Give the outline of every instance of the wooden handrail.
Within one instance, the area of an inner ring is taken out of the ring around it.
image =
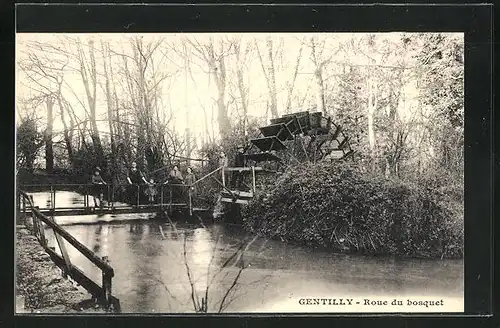
[[[188,186],[193,186],[199,182],[200,182],[205,179],[216,173],[222,169],[224,168],[224,166],[220,166],[220,167],[216,169],[202,177],[197,180]]]
[[[95,184],[87,183],[89,184],[29,184],[23,185],[20,187],[88,187],[95,186]],[[124,183],[120,184],[104,184],[101,186],[150,186],[150,184],[133,184]],[[157,183],[153,183],[154,186],[162,186],[160,185],[168,186],[185,187],[189,187],[192,185],[183,184]]]
[[[51,219],[42,213],[40,211],[32,202],[28,194],[20,190],[19,193],[26,199],[27,199],[33,213],[41,220],[67,241],[80,252],[88,259],[105,273],[111,277],[115,276],[114,275],[114,271],[112,267],[107,263],[96,255],[89,249],[84,245],[77,240],[70,234],[60,226]]]

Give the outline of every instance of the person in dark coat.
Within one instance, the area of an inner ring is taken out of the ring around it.
[[[244,167],[245,165],[245,156],[244,158],[245,147],[241,146],[238,146],[235,157],[234,164],[235,167]],[[239,189],[241,186],[243,182],[244,177],[244,173],[236,171],[233,171],[232,177],[231,180],[231,186],[235,188],[235,189]]]
[[[169,174],[169,184],[174,185],[178,185],[176,186],[171,186],[172,190],[172,200],[178,200],[183,197],[184,193],[184,188],[179,186],[177,186],[185,183],[184,178],[180,170],[179,169],[178,165],[174,165],[172,169]]]
[[[183,184],[184,182],[184,178],[178,167],[178,165],[174,165],[173,169],[170,172],[169,177],[172,184]]]
[[[103,207],[103,203],[104,185],[106,185],[106,182],[105,182],[100,174],[100,170],[101,171],[99,167],[97,167],[91,179],[92,185],[92,193],[94,202],[94,206],[102,208]],[[97,199],[99,199],[99,206],[97,203]]]
[[[145,178],[143,174],[137,167],[137,166],[136,162],[132,162],[130,170],[128,172],[127,176],[127,180],[130,185],[132,185],[131,192],[132,200],[130,200],[138,205],[139,205],[138,199],[140,195],[140,187],[137,187],[143,184],[148,184],[148,182]]]

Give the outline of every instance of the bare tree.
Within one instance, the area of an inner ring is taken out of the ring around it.
[[[295,83],[298,75],[303,49],[303,42],[301,42],[301,43],[295,63],[293,73],[291,80],[286,83],[288,93],[287,94],[286,109],[288,113],[291,109],[292,99],[295,86]]]
[[[52,97],[46,97],[47,113],[47,126],[45,130],[44,136],[45,142],[45,149],[46,169],[48,173],[52,173],[54,168],[54,163],[53,140],[53,124],[54,120],[53,109],[54,102]]]
[[[249,87],[245,85],[245,81],[244,77],[249,54],[251,51],[251,43],[246,43],[242,44],[241,38],[233,41],[235,53],[236,61],[236,66],[237,88],[239,96],[242,109],[241,119],[244,133],[247,134],[248,122],[249,93]]]
[[[234,44],[223,39],[219,39],[217,43],[211,36],[206,43],[201,43],[195,38],[187,38],[186,40],[191,46],[192,52],[196,57],[207,65],[209,69],[209,73],[216,85],[217,91],[217,119],[221,136],[227,137],[230,132],[231,128],[226,102],[227,73],[226,66],[226,58],[231,52]]]
[[[266,65],[260,50],[257,40],[255,42],[255,47],[261,64],[262,70],[266,80],[268,90],[269,104],[269,109],[271,113],[272,117],[278,117],[277,98],[276,80],[275,71],[275,58],[274,45],[273,41],[271,37],[266,37],[266,47],[267,53],[266,61],[267,65]]]

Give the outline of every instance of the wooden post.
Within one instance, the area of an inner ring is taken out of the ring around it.
[[[26,200],[24,196],[21,196],[22,202],[22,208],[23,218],[25,221],[26,215]]]
[[[55,231],[54,230],[54,235],[61,251],[61,254],[66,264],[66,269],[63,274],[63,275],[66,279],[68,273],[71,269],[71,263],[65,246],[64,241],[60,235]]]
[[[103,296],[107,306],[111,305],[112,287],[112,278],[109,274],[104,271],[102,271],[102,286],[104,294]],[[109,264],[108,257],[104,256],[101,258]]]
[[[40,220],[37,220],[37,221],[39,224],[40,241],[41,245],[45,248],[47,247],[47,241],[45,237],[44,229],[43,224]]]
[[[107,185],[107,202],[108,206],[107,206],[109,209],[110,205],[110,186],[109,184],[105,184]]]
[[[162,184],[161,183],[160,191],[161,195],[160,193],[160,209],[163,210],[164,198],[164,186],[166,185]]]
[[[222,177],[222,183],[224,187],[225,185],[225,167],[222,167],[221,171]]]
[[[256,167],[252,166],[252,177],[253,191],[254,195],[256,191],[256,181],[255,172],[255,168]]]
[[[53,203],[52,207],[54,214],[55,212],[56,204],[55,206],[56,198],[56,190],[54,187],[53,196]]]
[[[114,207],[114,199],[115,191],[114,184],[112,184],[111,187],[111,193],[110,197],[112,198],[110,198],[111,204],[111,208],[113,211]]]
[[[21,217],[21,195],[18,191],[16,194],[16,207],[17,213],[19,220]]]
[[[192,215],[192,199],[191,188],[193,187],[189,186],[188,192],[189,202],[189,213],[191,217]]]
[[[84,188],[84,206],[87,210],[88,205],[87,190],[87,185],[85,185]]]
[[[173,194],[173,190],[172,186],[170,186],[169,195],[170,195],[169,204],[169,210],[171,214],[172,211],[172,204]]]
[[[34,234],[37,239],[39,238],[38,227],[39,227],[38,225],[38,221],[37,223],[38,219],[37,216],[33,213],[32,219],[33,229]]]
[[[51,184],[50,191],[50,200],[52,210],[54,208],[53,193],[53,187]]]

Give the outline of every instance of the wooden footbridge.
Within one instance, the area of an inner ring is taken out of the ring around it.
[[[171,212],[177,210],[190,215],[204,213],[211,211],[206,207],[196,206],[196,193],[194,189],[202,181],[212,177],[222,188],[220,202],[231,202],[236,199],[238,203],[245,202],[252,197],[255,190],[255,173],[264,170],[260,167],[219,167],[191,184],[150,184],[132,185],[128,184],[108,185],[100,185],[104,198],[100,204],[95,202],[94,198],[96,185],[88,184],[70,184],[22,185],[20,192],[27,195],[36,191],[42,191],[49,192],[49,199],[44,207],[37,207],[37,211],[44,215],[51,216],[70,216],[100,214],[114,214],[112,215],[139,213]],[[228,174],[235,171],[241,174],[251,172],[253,177],[251,191],[231,190],[227,185]],[[58,194],[63,191],[72,191],[81,195],[82,202],[72,206],[58,206]],[[154,201],[150,202],[142,196],[147,188],[154,188],[157,193]],[[33,199],[29,202],[22,201],[22,197],[18,196],[23,213],[32,209],[24,207],[33,205]],[[124,195],[128,195],[128,204],[123,201]]]

